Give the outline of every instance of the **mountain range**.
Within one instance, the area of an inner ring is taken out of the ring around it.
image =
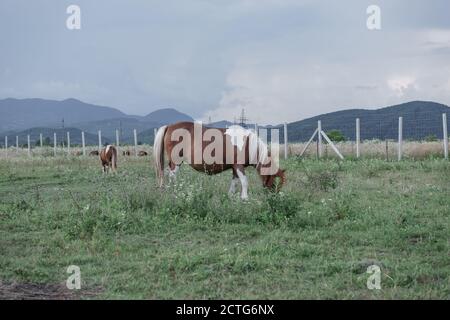
[[[58,141],[66,141],[66,132],[70,131],[72,145],[81,143],[81,131],[85,131],[86,144],[98,144],[97,131],[102,130],[102,141],[106,143],[115,141],[116,130],[119,131],[121,143],[133,143],[133,129],[137,130],[137,141],[143,143],[153,143],[154,128],[166,124],[181,121],[193,121],[193,118],[172,108],[159,109],[144,116],[128,115],[117,109],[85,103],[75,99],[68,99],[61,101],[38,99],[9,99],[0,100],[0,136],[10,136],[9,145],[15,144],[15,136],[19,136],[19,144],[24,144],[29,134],[33,144],[37,142],[40,133],[53,140],[53,133],[56,132]],[[442,104],[426,101],[413,101],[397,105],[375,109],[351,109],[318,115],[314,117],[294,122],[288,123],[288,137],[290,142],[307,141],[317,127],[317,122],[321,119],[322,129],[326,132],[332,130],[340,130],[346,139],[355,140],[355,119],[360,118],[361,140],[376,139],[397,139],[398,133],[398,118],[403,116],[403,135],[404,139],[419,140],[431,136],[442,139],[442,114],[446,113],[450,116],[450,108]],[[231,122],[223,120],[208,125],[214,127],[225,127],[231,125]],[[280,142],[283,142],[283,125],[270,125],[265,128],[280,128]],[[4,143],[4,139],[0,139],[0,146]],[[249,124],[249,128],[255,127]]]
[[[450,108],[445,105],[433,102],[423,101],[414,101],[396,105],[372,110],[360,109],[352,109],[339,111],[320,115],[300,121],[293,122],[288,124],[288,141],[307,141],[311,136],[318,125],[318,120],[321,120],[322,128],[323,131],[340,130],[347,140],[356,140],[356,118],[360,118],[360,134],[361,140],[383,139],[398,139],[398,125],[399,117],[403,117],[403,138],[409,140],[419,140],[433,136],[440,139],[443,137],[442,114],[445,113],[450,117]],[[283,138],[283,134],[281,134],[281,141]]]
[[[133,129],[137,129],[139,141],[141,132],[150,131],[153,140],[153,129],[172,122],[183,121],[193,121],[193,118],[172,108],[159,109],[144,116],[128,115],[115,108],[90,104],[74,99],[68,99],[60,101],[39,99],[15,99],[9,98],[0,100],[0,136],[19,136],[20,144],[26,143],[27,134],[31,134],[30,140],[35,141],[37,131],[44,131],[45,136],[49,135],[53,138],[53,132],[72,130],[76,129],[97,136],[97,132],[101,130],[104,142],[115,141],[116,130],[119,130],[121,142],[129,143],[133,142]],[[73,139],[82,136],[74,131]],[[91,137],[86,134],[86,143],[89,143]],[[75,144],[78,140],[73,140]]]

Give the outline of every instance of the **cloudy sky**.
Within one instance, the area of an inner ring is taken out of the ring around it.
[[[297,120],[325,112],[358,107],[372,108],[420,99],[450,104],[450,2],[446,0],[396,0],[382,1],[348,0],[344,1],[290,0],[170,0],[151,1],[75,0],[70,1],[54,0],[1,0],[0,5],[0,97],[65,99],[71,97],[87,102],[116,107],[127,113],[143,115],[162,107],[173,107],[198,119],[231,120],[245,107],[250,120],[263,124]],[[81,8],[81,30],[70,30],[66,28],[67,6],[75,4]],[[377,4],[381,10],[381,30],[367,30],[367,6]]]

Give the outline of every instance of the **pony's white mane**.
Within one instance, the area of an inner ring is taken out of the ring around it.
[[[268,146],[254,131],[242,128],[242,127],[237,125],[233,125],[226,130],[225,134],[231,136],[231,143],[237,146],[240,151],[244,144],[245,138],[249,137],[248,138],[249,148],[249,163],[256,165],[268,165],[272,160],[271,167],[278,168],[278,156],[269,156]],[[278,150],[273,144],[272,146],[272,152]]]
[[[110,149],[111,145],[107,145],[105,153],[108,153]]]

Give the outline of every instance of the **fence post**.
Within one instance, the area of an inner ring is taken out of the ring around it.
[[[385,156],[386,161],[389,161],[389,150],[388,139],[386,139],[385,142],[385,152],[386,158]]]
[[[67,151],[69,157],[70,154],[70,133],[68,130],[67,135]]]
[[[43,145],[43,136],[41,132],[40,134],[40,146],[42,149]]]
[[[8,138],[9,137],[5,136],[5,157],[9,156],[8,155]]]
[[[135,156],[137,156],[137,133],[136,129],[133,129],[134,138],[134,142]]]
[[[402,158],[402,149],[403,131],[403,117],[399,117],[398,126],[398,160],[399,162]]]
[[[288,157],[288,137],[287,126],[287,122],[285,122],[284,125],[284,156],[286,160]]]
[[[447,114],[445,113],[442,114],[443,128],[443,135],[444,151],[444,155],[445,159],[448,159],[448,137],[447,120]]]
[[[86,155],[85,142],[85,135],[84,131],[81,132],[82,144],[82,151],[84,157]]]
[[[98,150],[100,153],[102,146],[101,131],[102,130],[98,130]]]
[[[28,152],[28,156],[31,156],[31,151],[30,147],[31,149],[30,142],[30,135],[27,135],[27,144]]]
[[[120,141],[119,140],[119,130],[116,129],[116,146],[118,149]]]
[[[57,146],[57,139],[56,132],[54,132],[54,156],[56,156]]]
[[[358,118],[356,118],[356,157],[359,158],[360,156],[360,119]]]
[[[322,154],[322,137],[321,133],[322,131],[321,120],[318,120],[318,131],[317,148],[318,158],[321,158]]]
[[[16,153],[18,153],[19,149],[19,138],[20,137],[16,136]]]

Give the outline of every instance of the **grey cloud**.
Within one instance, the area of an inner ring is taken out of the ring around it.
[[[53,1],[49,0],[25,1],[4,0],[0,4],[0,36],[2,43],[0,54],[0,98],[10,97],[75,98],[105,105],[117,106],[127,113],[144,114],[162,106],[173,107],[199,118],[211,116],[216,120],[220,117],[231,119],[243,106],[261,122],[290,120],[345,107],[375,106],[411,98],[427,98],[444,103],[450,103],[450,95],[443,89],[450,80],[448,67],[448,47],[441,43],[450,29],[448,1],[377,1],[382,10],[382,31],[367,31],[365,10],[372,1],[351,0],[344,3],[333,1],[256,0],[206,1],[109,1],[103,0]],[[70,31],[65,28],[66,7],[73,3],[80,5],[82,12],[82,30]],[[402,96],[388,85],[389,81],[414,77],[414,83]],[[434,30],[441,30],[437,37],[440,42],[436,44],[426,37]],[[277,110],[276,115],[270,115],[271,110]]]

